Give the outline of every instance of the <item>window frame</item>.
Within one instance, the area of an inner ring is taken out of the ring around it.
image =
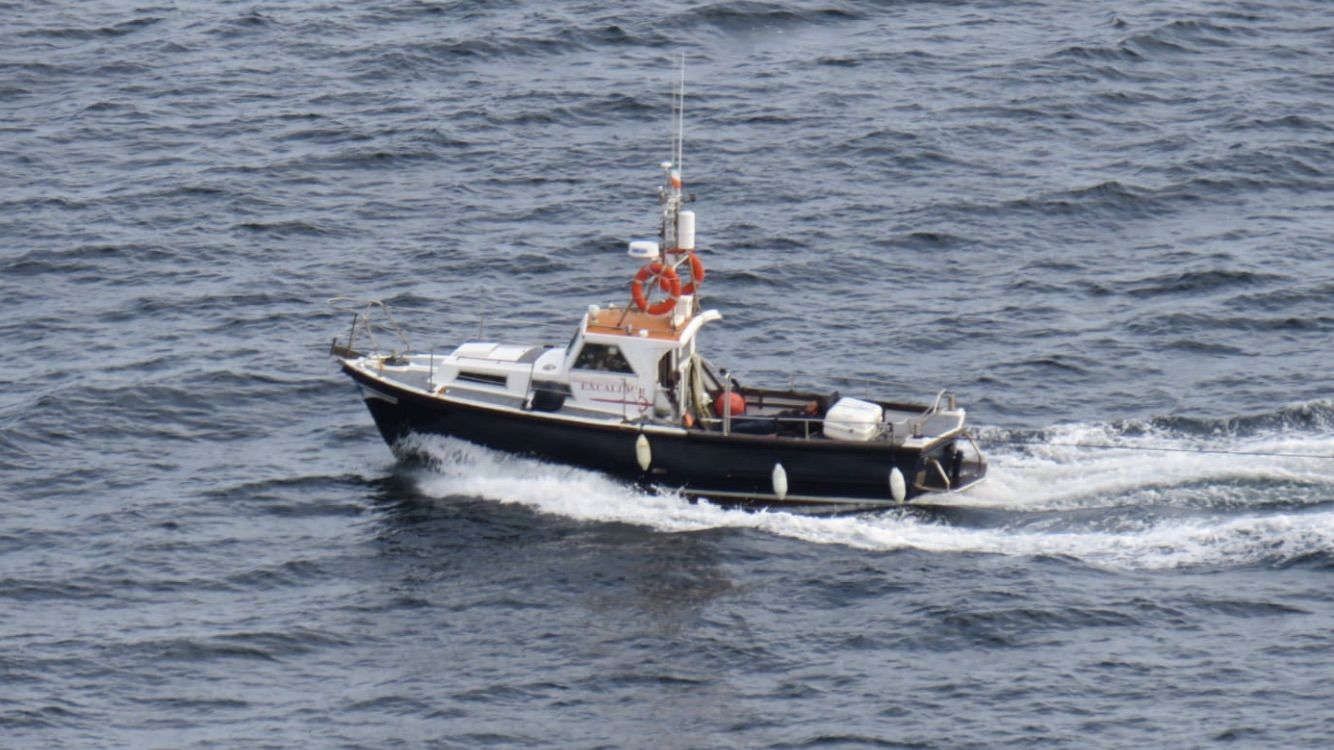
[[[572,362],[571,369],[584,371],[636,376],[637,373],[624,354],[620,347],[610,344],[605,344],[585,341]],[[606,358],[583,364],[586,353],[591,358],[597,355],[590,352],[592,346],[602,350],[600,357]],[[623,369],[601,365],[625,365]],[[606,361],[613,356],[620,361]]]

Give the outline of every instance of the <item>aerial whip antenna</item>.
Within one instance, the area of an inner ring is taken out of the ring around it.
[[[674,159],[678,170],[682,169],[683,149],[684,103],[685,69],[685,54],[681,53],[678,64],[679,71],[675,111],[676,109],[676,127],[675,142],[673,152]]]

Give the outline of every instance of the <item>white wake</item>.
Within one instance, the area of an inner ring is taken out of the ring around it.
[[[807,542],[882,551],[910,548],[929,552],[1071,557],[1094,566],[1115,569],[1153,569],[1274,564],[1312,554],[1334,553],[1334,459],[1272,458],[1226,454],[1090,450],[1068,447],[1066,443],[1103,441],[1141,448],[1186,448],[1186,440],[1156,435],[1117,436],[1100,426],[1073,426],[1051,432],[1048,444],[996,450],[986,484],[950,500],[965,513],[984,507],[991,525],[970,526],[948,513],[895,512],[838,517],[818,517],[771,511],[757,512],[692,503],[673,493],[646,493],[596,472],[505,454],[455,440],[429,437],[416,438],[411,450],[430,459],[431,468],[414,475],[419,491],[433,498],[478,497],[502,503],[519,503],[542,512],[582,521],[631,523],[671,534],[717,528],[747,528]],[[1288,436],[1229,441],[1227,449],[1246,452],[1334,454],[1334,436]],[[1160,513],[1161,508],[1186,510]]]

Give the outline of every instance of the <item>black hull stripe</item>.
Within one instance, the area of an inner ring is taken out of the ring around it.
[[[893,507],[888,478],[892,468],[898,467],[908,482],[908,500],[923,493],[912,481],[922,466],[923,452],[916,448],[873,443],[846,443],[711,432],[629,424],[597,424],[579,420],[556,418],[541,412],[518,412],[446,400],[379,380],[344,363],[344,371],[358,383],[397,400],[372,398],[365,401],[385,441],[392,446],[411,433],[455,437],[495,449],[534,456],[604,472],[643,484],[677,489],[688,495],[776,503],[771,477],[775,464],[782,463],[789,483],[783,504],[857,504]],[[634,443],[642,431],[648,440],[653,461],[647,473],[639,467]]]

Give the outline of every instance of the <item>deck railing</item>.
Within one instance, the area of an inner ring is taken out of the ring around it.
[[[353,318],[345,345],[340,345],[335,337],[331,346],[331,353],[340,356],[357,356],[363,353],[356,348],[359,334],[364,337],[369,346],[368,353],[387,353],[390,359],[398,359],[411,352],[411,344],[406,333],[392,316],[387,305],[380,300],[337,297],[329,300],[329,304],[336,310],[353,312]],[[402,347],[385,349],[377,337],[377,331],[383,336],[392,335]]]

